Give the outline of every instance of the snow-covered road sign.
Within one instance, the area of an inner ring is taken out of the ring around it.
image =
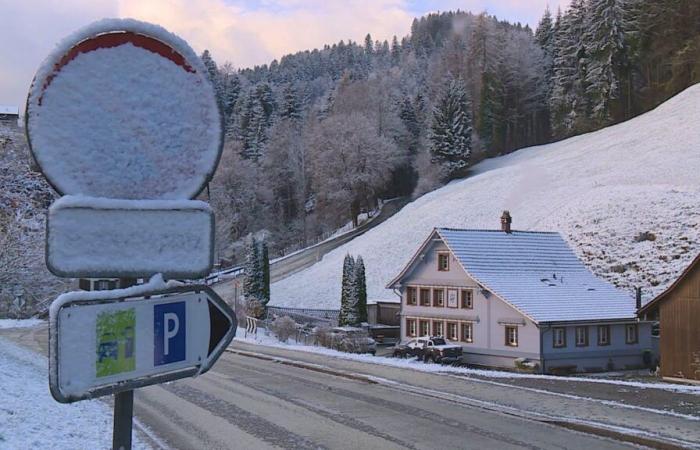
[[[129,19],[106,19],[85,27],[62,41],[46,59],[36,73],[27,99],[26,132],[32,154],[50,184],[61,194],[126,199],[193,199],[213,177],[222,150],[223,136],[222,118],[205,66],[186,42],[158,26]]]
[[[208,275],[213,263],[214,243],[214,215],[207,203],[190,200],[120,200],[65,196],[50,206],[47,224],[46,247],[46,263],[51,272],[60,277],[87,278],[114,277],[147,278],[159,272],[169,279],[197,279]]]
[[[211,367],[234,337],[237,323],[235,314],[225,302],[209,287],[197,285],[155,289],[152,284],[117,290],[67,293],[61,296],[52,304],[50,311],[50,391],[57,401],[67,403],[202,374]]]

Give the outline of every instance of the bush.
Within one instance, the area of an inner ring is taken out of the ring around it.
[[[270,331],[277,337],[279,341],[283,342],[287,342],[290,337],[295,334],[297,329],[297,325],[294,320],[287,316],[283,316],[275,319],[270,325]]]
[[[247,300],[246,305],[246,315],[253,318],[260,319],[264,318],[265,312],[265,308],[262,302],[254,298],[252,298]]]
[[[330,327],[322,325],[317,327],[315,332],[317,344],[324,347],[331,348],[333,339],[333,334]]]

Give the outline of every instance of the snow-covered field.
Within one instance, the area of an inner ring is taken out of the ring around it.
[[[326,255],[318,264],[272,285],[271,305],[312,308],[339,308],[341,268],[345,254],[362,255],[366,264],[369,300],[397,300],[395,294],[383,288],[402,268],[434,227],[499,229],[502,210],[509,210],[513,217],[513,229],[522,230],[559,231],[582,259],[596,274],[631,292],[634,286],[643,287],[645,301],[659,293],[674,280],[700,250],[700,96],[700,85],[695,85],[650,112],[625,123],[556,143],[524,149],[505,156],[488,160],[474,166],[470,178],[453,182],[414,201],[384,223]],[[644,232],[651,240],[636,239]]]
[[[111,448],[112,432],[112,411],[108,405],[98,400],[84,401],[66,405],[58,403],[51,397],[48,385],[48,371],[46,358],[18,346],[0,337],[0,449],[16,450],[33,449],[76,450],[81,449],[90,450]],[[134,436],[134,447],[138,449],[150,448]]]

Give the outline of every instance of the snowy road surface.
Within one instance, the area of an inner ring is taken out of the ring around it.
[[[688,447],[700,440],[700,398],[697,394],[582,382],[571,383],[532,379],[474,378],[425,372],[237,341],[210,372],[201,377],[142,389],[136,392],[136,412],[138,419],[156,433],[158,441],[151,444],[184,449],[253,448],[544,448],[623,448],[629,445],[619,441],[577,431],[592,425],[639,433],[641,437],[661,438]],[[0,333],[37,349],[45,348],[45,332],[35,328]]]

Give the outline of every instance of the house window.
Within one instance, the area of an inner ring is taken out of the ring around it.
[[[576,345],[578,347],[583,347],[588,346],[588,327],[586,326],[575,327]]]
[[[419,323],[419,332],[420,336],[428,336],[429,334],[429,328],[430,322],[426,320],[420,320]]]
[[[420,305],[423,306],[430,306],[430,290],[428,289],[420,289]]]
[[[97,290],[109,290],[110,288],[110,281],[108,280],[98,280],[96,284],[97,284]]]
[[[505,326],[505,346],[518,347],[518,330],[517,326]]]
[[[473,341],[473,324],[471,323],[462,323],[461,326],[462,328],[461,339],[463,342],[472,343]]]
[[[438,253],[438,271],[449,271],[449,253]]]
[[[461,307],[464,309],[473,309],[473,291],[471,290],[462,290],[461,293]]]
[[[447,336],[449,340],[453,341],[457,341],[459,340],[459,336],[458,325],[456,322],[447,322]]]
[[[598,345],[601,346],[609,345],[610,343],[610,326],[608,325],[600,325],[602,326],[598,326]]]
[[[447,307],[452,308],[458,308],[459,305],[458,300],[458,291],[453,289],[449,289],[447,292]]]
[[[432,322],[433,330],[433,335],[436,336],[444,336],[444,322],[442,321],[434,321]]]
[[[638,332],[637,325],[635,324],[629,324],[625,326],[626,333],[626,343],[629,344],[636,344],[638,341]]]
[[[417,335],[417,324],[415,319],[406,319],[406,331],[408,336],[412,337],[416,337]]]
[[[406,304],[409,305],[417,305],[417,289],[414,287],[408,287],[407,289],[406,300]]]
[[[433,306],[436,307],[443,307],[444,305],[444,289],[434,289],[433,292]]]
[[[566,347],[566,329],[562,327],[557,328],[553,328],[553,348],[561,348]]]

